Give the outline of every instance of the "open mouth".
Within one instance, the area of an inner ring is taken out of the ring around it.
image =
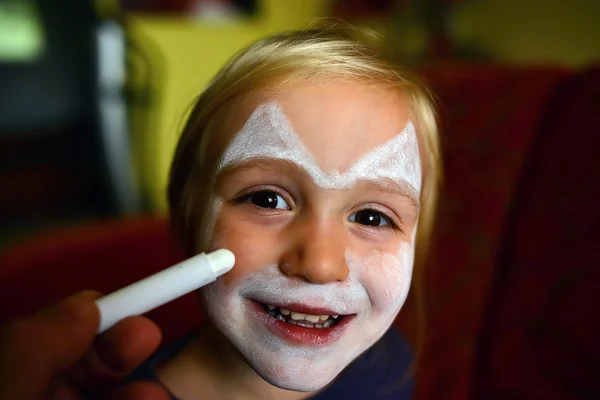
[[[263,320],[268,331],[289,343],[293,345],[319,347],[330,345],[340,339],[348,327],[356,318],[356,314],[338,315],[332,310],[325,308],[309,306],[305,304],[286,304],[274,305],[251,299],[249,304],[261,321]]]
[[[294,325],[300,326],[306,328],[323,329],[327,329],[332,327],[339,323],[345,316],[323,314],[319,315],[313,314],[307,314],[271,305],[261,303],[264,310],[268,315],[283,322]]]

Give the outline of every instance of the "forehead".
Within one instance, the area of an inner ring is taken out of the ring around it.
[[[219,118],[215,130],[219,130],[214,136],[219,152],[223,152],[231,141],[244,126],[248,120],[260,106],[269,103],[275,103],[279,105],[284,117],[292,126],[295,133],[322,170],[328,172],[344,172],[363,155],[370,150],[393,138],[401,132],[409,119],[409,110],[405,99],[399,92],[363,83],[353,82],[339,82],[337,83],[298,85],[258,94],[245,99],[236,99],[229,104]],[[260,115],[257,122],[260,123]]]

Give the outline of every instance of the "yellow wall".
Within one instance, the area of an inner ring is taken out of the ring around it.
[[[327,16],[329,9],[329,0],[260,0],[260,15],[250,20],[229,24],[194,22],[184,18],[164,18],[145,16],[133,16],[130,33],[137,43],[151,55],[152,63],[159,72],[155,95],[156,104],[141,116],[145,122],[143,129],[134,131],[134,149],[142,187],[153,208],[160,211],[165,209],[165,191],[169,165],[186,109],[220,67],[240,48],[268,33],[302,27],[316,17]],[[451,29],[457,41],[473,43],[484,49],[495,60],[511,63],[553,63],[582,66],[600,59],[600,1],[592,0],[478,0],[465,2],[455,10]]]
[[[134,155],[141,174],[140,179],[144,193],[149,199],[153,209],[164,212],[166,204],[165,192],[169,166],[184,115],[192,101],[198,95],[221,66],[239,49],[260,37],[272,32],[303,27],[316,17],[325,16],[328,10],[328,2],[324,0],[305,0],[299,1],[277,0],[260,0],[260,14],[251,20],[232,23],[195,22],[181,18],[164,18],[145,16],[133,16],[131,22],[130,33],[136,42],[152,56],[152,62],[159,73],[155,96],[157,102],[144,116],[148,125],[141,131],[134,131]]]
[[[600,0],[478,0],[465,2],[456,12],[452,27],[455,37],[458,41],[474,43],[485,50],[496,60],[517,64],[528,63],[548,63],[563,64],[577,67],[600,61]]]

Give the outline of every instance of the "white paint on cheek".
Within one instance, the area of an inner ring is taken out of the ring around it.
[[[403,131],[388,141],[373,149],[363,156],[344,172],[334,171],[329,173],[322,171],[287,119],[278,103],[272,102],[257,107],[237,136],[233,139],[218,165],[217,171],[247,160],[257,158],[266,158],[286,160],[295,163],[309,174],[317,186],[326,189],[342,189],[351,188],[359,179],[371,179],[390,180],[402,185],[407,183],[418,198],[421,186],[421,169],[419,149],[415,129],[411,121],[408,121]]]
[[[373,308],[381,310],[380,311],[399,308],[404,303],[410,287],[414,252],[410,244],[403,242],[397,254],[382,253],[375,251],[371,254],[367,256],[361,256],[348,248],[346,252],[346,260],[351,271],[356,271],[360,280],[367,288]]]
[[[372,250],[367,254],[361,254],[351,249],[346,249],[346,258],[351,274],[355,274],[369,295],[371,303],[372,313],[366,317],[372,320],[365,325],[368,332],[367,336],[378,338],[382,336],[392,323],[406,300],[410,287],[414,262],[414,254],[416,231],[416,226],[411,234],[411,241],[401,243],[396,254],[384,253]]]

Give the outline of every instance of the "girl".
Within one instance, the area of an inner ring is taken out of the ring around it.
[[[415,257],[427,244],[433,222],[440,162],[434,110],[427,92],[415,77],[386,59],[378,48],[348,26],[282,33],[257,42],[228,63],[197,101],[180,139],[172,165],[168,194],[173,222],[189,256],[223,247],[237,255],[234,270],[200,291],[201,301],[210,321],[199,333],[159,352],[130,378],[160,381],[176,399],[410,398],[412,383],[403,381],[412,360],[409,349],[401,334],[389,329],[408,295]]]

